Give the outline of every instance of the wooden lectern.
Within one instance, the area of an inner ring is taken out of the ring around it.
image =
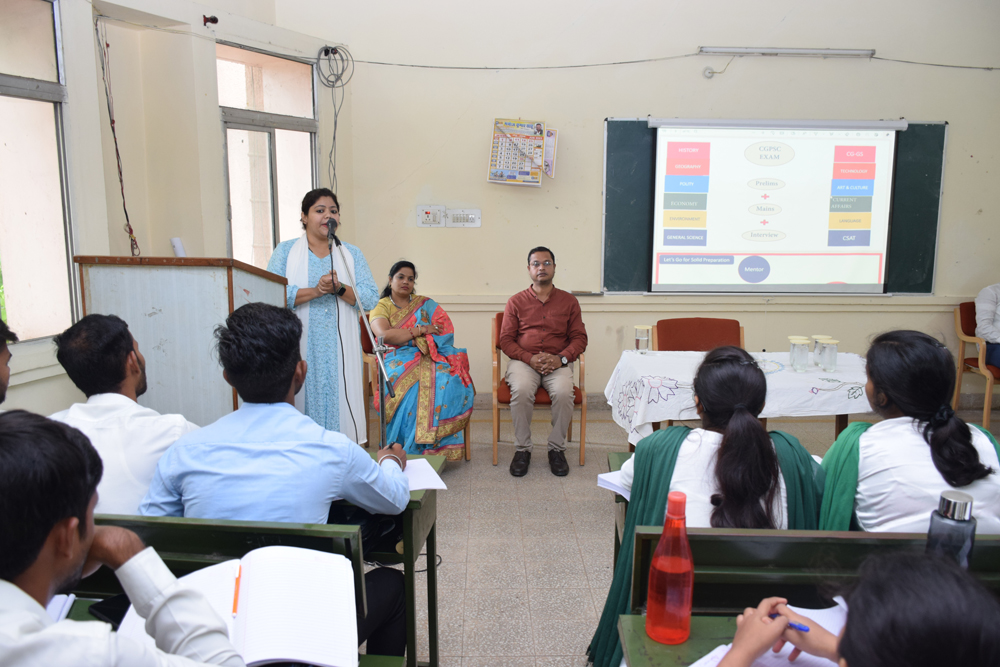
[[[237,308],[249,302],[263,302],[285,308],[287,279],[233,259],[193,258],[75,256],[74,261],[78,266],[84,315],[95,313],[117,315],[127,323],[146,361],[148,390],[137,402],[161,413],[178,413],[202,427],[238,408],[237,392],[225,382],[215,349],[214,330]]]

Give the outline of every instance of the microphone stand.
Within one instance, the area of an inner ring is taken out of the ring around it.
[[[395,394],[392,384],[389,380],[387,371],[384,362],[384,354],[391,348],[384,344],[384,337],[374,335],[369,322],[368,317],[357,293],[357,284],[343,250],[341,241],[336,237],[335,226],[329,227],[328,242],[330,253],[331,272],[335,271],[333,256],[333,247],[336,246],[353,288],[355,289],[355,309],[359,312],[366,331],[371,343],[373,352],[377,360],[379,369],[380,421],[380,440],[379,449],[387,448],[386,400],[387,396],[394,398]]]

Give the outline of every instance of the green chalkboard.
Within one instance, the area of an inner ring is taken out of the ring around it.
[[[648,128],[646,119],[606,119],[603,290],[610,292],[647,292],[650,287],[652,252],[653,195],[655,171],[655,129]],[[886,270],[886,291],[898,293],[932,293],[946,128],[947,123],[910,123],[907,130],[897,135],[897,154]]]

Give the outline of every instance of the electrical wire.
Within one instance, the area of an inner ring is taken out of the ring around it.
[[[872,56],[871,59],[883,61],[934,67],[978,70],[989,71],[1000,69],[1000,67],[978,66],[960,65],[936,63],[925,62],[900,59],[888,58],[877,56]]]
[[[597,63],[564,65],[507,67],[497,66],[450,66],[409,64],[377,61],[357,60],[356,62],[365,64],[385,66],[429,69],[452,70],[491,71],[558,70],[591,68],[649,63],[680,59],[701,55],[696,52],[685,54],[643,59]]]
[[[337,137],[339,114],[345,98],[345,87],[352,77],[354,72],[354,60],[349,51],[344,47],[323,46],[318,52],[316,59],[316,66],[317,76],[321,84],[330,89],[333,107],[333,130],[330,150],[328,158],[328,178],[332,192],[337,193],[337,176],[336,172],[337,150]]]
[[[114,144],[118,175],[120,186],[125,222],[123,228],[130,240],[130,252],[133,257],[140,256],[141,251],[131,225],[126,203],[122,161],[116,131],[116,126],[112,88],[112,82],[109,50],[110,46],[106,32],[106,25],[100,21],[96,16],[94,22],[95,36],[98,41],[101,53],[101,67],[112,136]]]

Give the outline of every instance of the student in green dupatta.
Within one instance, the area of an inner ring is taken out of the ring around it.
[[[597,630],[589,648],[590,660],[598,667],[617,667],[623,655],[617,630],[618,617],[630,608],[630,587],[635,526],[663,525],[667,494],[678,489],[688,493],[688,524],[721,528],[765,528],[816,529],[822,492],[822,470],[793,436],[777,431],[767,433],[758,419],[766,401],[766,378],[753,357],[742,348],[726,346],[708,352],[694,379],[695,405],[703,424],[698,430],[676,425],[657,432],[639,442],[630,464],[634,473],[624,535],[608,597]]]

